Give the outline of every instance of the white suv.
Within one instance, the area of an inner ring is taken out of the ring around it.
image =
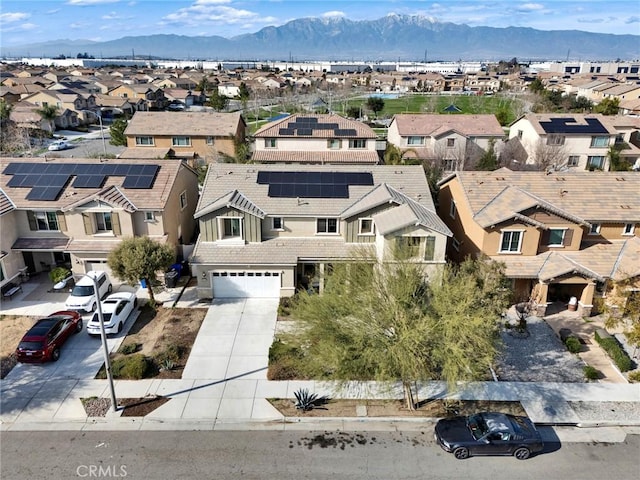
[[[68,310],[93,312],[96,308],[97,302],[112,291],[112,285],[106,272],[102,271],[90,271],[76,283],[66,301],[65,306]],[[94,290],[94,283],[93,278],[97,279],[98,287],[98,297],[97,299]]]

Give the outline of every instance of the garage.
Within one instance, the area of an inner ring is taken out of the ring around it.
[[[280,296],[281,281],[281,277],[280,273],[274,272],[246,272],[212,272],[212,280],[213,298],[271,298]]]
[[[114,279],[111,270],[108,266],[106,260],[92,260],[85,262],[85,269],[88,273],[88,271],[105,271],[113,283]]]

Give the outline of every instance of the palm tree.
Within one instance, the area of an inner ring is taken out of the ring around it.
[[[47,122],[49,132],[52,133],[55,131],[55,119],[58,114],[58,107],[51,105],[45,105],[36,111],[41,117],[41,118]]]

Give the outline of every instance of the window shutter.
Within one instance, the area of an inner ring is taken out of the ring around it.
[[[58,225],[58,229],[61,231],[66,231],[67,229],[66,219],[64,213],[61,211],[57,211],[56,213]]]
[[[121,235],[121,227],[119,219],[119,214],[112,211],[111,215],[112,227],[114,235]]]
[[[567,229],[564,234],[563,243],[564,246],[568,246],[571,244],[573,235],[573,229]]]
[[[83,220],[85,232],[88,235],[93,235],[94,231],[93,229],[93,225],[90,217],[89,214],[82,213]]]
[[[30,231],[35,231],[39,228],[37,228],[37,224],[34,212],[28,209],[27,214]]]
[[[549,245],[550,239],[550,230],[547,229],[542,232],[541,243],[543,245]]]

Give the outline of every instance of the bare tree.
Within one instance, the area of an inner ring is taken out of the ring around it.
[[[548,138],[546,139],[540,139],[534,146],[532,154],[528,160],[528,163],[533,163],[536,167],[537,170],[544,171],[550,169],[558,169],[565,165],[569,156],[569,152],[564,144],[558,145],[550,144],[549,141],[553,142],[552,138]]]

